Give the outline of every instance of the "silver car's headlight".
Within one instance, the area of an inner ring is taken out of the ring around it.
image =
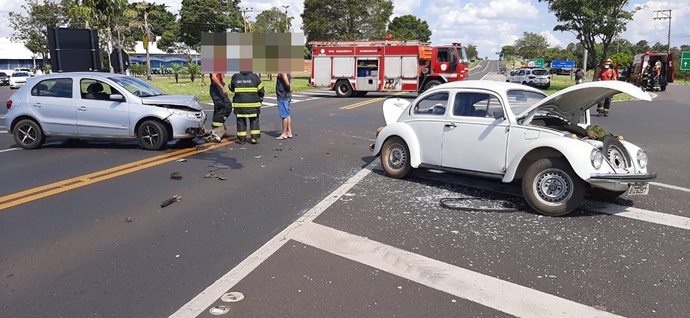
[[[197,118],[196,114],[188,111],[178,110],[174,109],[170,109],[171,114],[178,116],[179,116],[192,119],[196,119]]]
[[[646,167],[648,163],[648,158],[645,151],[641,149],[637,151],[637,159],[638,163],[641,168],[646,168]]]
[[[594,168],[598,170],[602,165],[604,157],[602,152],[598,149],[592,149],[590,156],[591,163]]]

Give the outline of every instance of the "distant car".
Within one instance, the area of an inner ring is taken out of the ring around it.
[[[504,67],[500,67],[499,70],[499,74],[505,74],[506,72],[506,68]]]
[[[522,85],[492,81],[475,81],[469,80],[438,85],[421,94],[413,101],[396,98],[387,99],[382,106],[386,126],[377,131],[377,138],[372,150],[375,156],[380,155],[382,166],[387,175],[394,178],[404,178],[415,168],[443,170],[457,173],[495,178],[507,183],[521,180],[523,194],[530,207],[543,214],[555,216],[564,215],[577,208],[586,193],[594,197],[609,199],[625,194],[648,194],[650,181],[656,179],[656,174],[647,172],[647,156],[644,150],[633,144],[590,126],[589,109],[605,98],[621,93],[650,102],[651,96],[633,85],[618,81],[600,81],[574,85],[548,96],[540,90]]]
[[[34,75],[33,71],[29,68],[15,68],[13,72],[23,72],[27,73],[31,76],[35,76]]]
[[[168,95],[159,89],[139,79],[119,74],[84,72],[86,73],[54,73],[35,78],[15,92],[7,102],[7,111],[5,122],[7,129],[14,137],[15,142],[22,148],[31,149],[40,147],[47,137],[60,137],[74,139],[138,140],[144,149],[155,150],[164,148],[170,139],[189,139],[204,135],[205,131],[204,125],[206,117],[198,97],[190,95]]]
[[[30,74],[26,72],[16,71],[10,75],[9,81],[9,85],[11,89],[15,89],[20,87],[24,85],[31,76]]]
[[[8,74],[4,72],[0,72],[0,86],[3,85],[9,85],[9,78]]]
[[[519,68],[513,75],[513,71],[506,81],[508,82],[526,85],[534,87],[538,87],[544,89],[549,89],[551,82],[551,77],[548,70],[541,68]]]

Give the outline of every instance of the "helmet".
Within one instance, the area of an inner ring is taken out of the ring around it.
[[[613,64],[611,59],[607,59],[604,61],[604,65],[611,65]]]

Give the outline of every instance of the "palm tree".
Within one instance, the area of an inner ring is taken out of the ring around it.
[[[179,74],[182,73],[184,67],[183,66],[183,65],[176,63],[172,63],[171,66],[170,66],[173,72],[174,77],[177,84],[179,81]]]
[[[137,3],[134,10],[130,9],[125,10],[125,16],[132,18],[137,18],[137,20],[130,22],[130,26],[138,28],[144,33],[143,43],[146,51],[146,76],[147,80],[151,80],[151,71],[149,51],[149,43],[155,40],[152,30],[152,26],[149,22],[149,17],[154,17],[160,14],[160,12],[154,9],[154,7],[144,0],[144,1]]]
[[[200,65],[194,62],[190,62],[185,65],[190,76],[191,81],[194,82],[196,76],[200,75],[200,70],[201,72]]]

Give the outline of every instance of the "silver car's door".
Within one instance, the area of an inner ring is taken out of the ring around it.
[[[128,136],[129,126],[129,104],[126,102],[111,100],[110,94],[122,94],[117,89],[105,82],[93,79],[85,78],[80,81],[80,96],[78,97],[77,116],[77,127],[79,135],[86,136],[111,137],[121,137]]]
[[[44,130],[47,135],[76,135],[77,131],[76,124],[76,105],[73,96],[73,80],[70,78],[52,78],[40,81],[36,81],[31,88],[29,100],[29,106],[40,122]]]
[[[421,156],[421,162],[426,164],[441,165],[441,143],[443,131],[443,126],[445,121],[448,105],[449,95],[449,91],[437,91],[426,95],[415,101],[410,110],[411,113],[409,119],[405,121],[414,131],[419,143]]]
[[[503,174],[506,161],[506,149],[509,131],[509,121],[503,118],[495,119],[494,112],[503,112],[503,107],[498,96],[488,92],[476,91],[461,91],[454,95],[453,109],[444,125],[442,157],[442,166],[451,168],[495,174]]]

